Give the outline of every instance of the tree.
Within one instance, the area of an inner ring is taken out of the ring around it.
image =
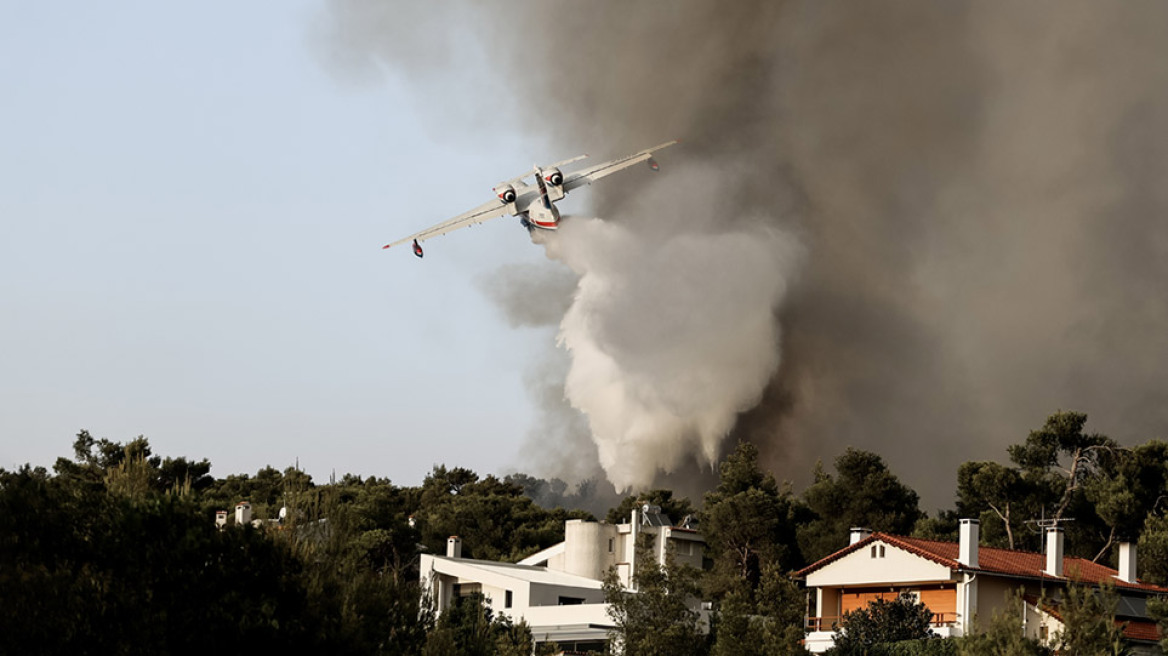
[[[659,506],[662,513],[675,522],[679,522],[686,517],[695,513],[692,503],[685,497],[674,497],[672,490],[663,489],[647,490],[639,495],[626,496],[616,507],[610,509],[606,516],[606,521],[611,524],[627,523],[631,515],[632,510],[637,509],[646,504]]]
[[[764,568],[760,587],[756,593],[758,613],[764,620],[762,642],[764,653],[770,656],[793,656],[807,653],[802,645],[804,637],[805,593],[777,565],[770,565]]]
[[[469,470],[458,468],[448,471],[440,465],[424,481],[420,498],[420,506],[414,514],[425,545],[434,553],[444,553],[448,536],[457,535],[462,538],[464,554],[473,558],[516,561],[562,540],[564,521],[574,518],[590,519],[591,515],[582,511],[546,510],[537,505],[525,494],[522,486],[490,476],[481,479]]]
[[[1147,582],[1159,585],[1168,585],[1168,516],[1157,514],[1148,516],[1138,543],[1138,553],[1142,556],[1138,559],[1139,567],[1139,577]]]
[[[1015,532],[1021,529],[1024,521],[1031,518],[1027,502],[1032,499],[1027,485],[1018,471],[994,462],[965,462],[958,468],[958,513],[965,517],[978,517],[982,519],[982,526],[986,528],[985,541],[989,544],[998,544],[1010,549],[1016,549]],[[1004,543],[997,537],[994,527],[1000,525],[1005,537]]]
[[[1118,537],[1133,536],[1158,493],[1165,475],[1159,448],[1150,445],[1137,451],[1123,449],[1104,435],[1084,432],[1087,414],[1061,411],[1049,416],[1041,429],[1031,431],[1024,442],[1007,447],[1013,467],[991,462],[964,463],[959,471],[957,509],[962,516],[980,518],[985,531],[982,537],[988,545],[1041,550],[1041,534],[1021,532],[1024,523],[1041,518],[1055,523],[1072,516],[1075,522],[1066,524],[1068,554],[1099,560],[1106,556]]]
[[[482,594],[476,593],[458,599],[441,615],[422,652],[423,656],[529,656],[533,650],[533,636],[526,622],[513,623],[505,614],[495,617]]]
[[[959,530],[961,515],[955,510],[940,510],[935,517],[928,517],[918,520],[913,530],[913,537],[937,541],[957,542],[959,538]]]
[[[1057,607],[1065,628],[1055,636],[1056,649],[1059,653],[1074,654],[1090,654],[1094,656],[1126,656],[1132,652],[1123,637],[1124,623],[1116,623],[1116,611],[1120,597],[1113,587],[1105,586],[1098,588],[1074,584],[1067,587]]]
[[[502,615],[496,619],[493,628],[493,632],[495,636],[495,647],[497,656],[531,656],[533,649],[533,637],[530,628],[524,620],[514,624],[506,615]]]
[[[446,656],[491,656],[495,650],[495,637],[492,630],[493,615],[481,594],[476,593],[457,599],[439,618],[436,628],[438,632],[449,629],[453,637],[456,648]]]
[[[718,604],[711,629],[713,640],[711,652],[714,656],[794,656],[808,653],[802,646],[805,604],[805,593],[775,566],[771,565],[764,570],[760,587],[752,593],[744,582],[739,582],[737,586],[724,595]]]
[[[304,623],[304,596],[300,581],[300,565],[289,549],[253,530],[218,531],[190,499],[172,493],[111,492],[85,474],[49,477],[45,471],[25,468],[15,473],[0,473],[0,573],[0,633],[10,650],[43,653],[192,653],[311,646],[312,633]],[[141,456],[117,459],[110,471]]]
[[[1097,561],[1103,557],[1118,539],[1136,539],[1149,516],[1165,498],[1168,487],[1168,443],[1152,441],[1131,449],[1112,448],[1100,459],[1098,473],[1083,483],[1084,495],[1107,530],[1106,541],[1093,560]]]
[[[1168,651],[1168,598],[1163,597],[1148,599],[1148,612],[1150,617],[1157,622],[1161,637],[1160,646],[1162,650]]]
[[[958,639],[958,653],[962,656],[1048,656],[1052,651],[1037,641],[1025,637],[1023,623],[1023,600],[1020,592],[1011,595],[1005,609],[995,613],[985,630]]]
[[[720,466],[720,482],[717,488],[706,495],[700,521],[715,571],[728,586],[735,580],[746,582],[751,590],[758,587],[763,567],[774,564],[787,570],[801,566],[795,531],[797,521],[809,514],[788,488],[780,489],[772,475],[761,471],[757,462],[757,448],[741,442],[736,449]],[[706,590],[717,598],[720,593],[716,586]]]
[[[932,612],[923,604],[905,594],[892,601],[877,599],[864,608],[845,613],[834,635],[834,646],[827,652],[839,656],[861,656],[876,645],[932,637],[930,626]]]
[[[609,572],[604,581],[605,602],[609,604],[608,613],[616,627],[611,636],[616,651],[626,656],[679,656],[705,654],[707,650],[706,639],[700,627],[698,614],[690,605],[698,593],[697,572],[690,568],[677,565],[670,556],[663,567],[654,562],[649,550],[651,546],[646,540],[639,545],[638,563],[641,563],[633,578],[635,592],[625,588],[614,569]],[[652,535],[643,535],[650,540]]]
[[[81,430],[73,443],[74,461],[59,457],[54,467],[56,474],[80,481],[104,481],[108,484],[111,473],[115,479],[115,485],[123,494],[140,495],[147,491],[164,492],[185,489],[199,492],[214,482],[209,473],[211,465],[206,459],[196,462],[181,458],[164,458],[153,455],[147,438],[140,436],[123,445],[104,438],[97,440],[86,430]]]
[[[817,465],[814,483],[803,493],[804,500],[816,518],[798,529],[798,541],[805,561],[813,562],[847,545],[849,528],[860,526],[879,531],[903,535],[910,534],[917,520],[922,517],[917,493],[903,484],[889,470],[881,457],[873,453],[850,448],[834,462],[837,474],[834,478]]]
[[[714,639],[711,651],[712,656],[765,656],[766,652],[761,638],[763,631],[761,618],[756,614],[751,592],[745,583],[741,582],[723,594],[718,603],[711,630]]]
[[[801,653],[803,597],[783,573],[801,564],[795,537],[795,525],[807,511],[787,487],[780,488],[771,474],[763,472],[758,465],[756,447],[741,442],[719,467],[720,479],[718,487],[706,495],[701,524],[713,568],[704,575],[703,587],[707,598],[716,602],[713,653],[719,655],[782,654]]]
[[[290,494],[292,511],[282,530],[272,533],[275,538],[290,541],[304,568],[307,606],[318,618],[324,634],[322,640],[334,653],[416,655],[430,642],[426,639],[434,624],[433,611],[418,582],[417,553],[418,532],[408,525],[408,511],[416,505],[416,490],[396,487],[385,479],[346,477],[342,483],[309,490],[305,496]]]
[[[1102,459],[1118,446],[1112,439],[1100,434],[1082,432],[1088,418],[1085,413],[1070,411],[1060,411],[1048,417],[1043,428],[1030,432],[1024,444],[1008,446],[1009,457],[1034,479],[1047,481],[1053,489],[1061,492],[1049,518],[1056,521],[1063,518],[1075,494],[1086,480],[1097,470]]]

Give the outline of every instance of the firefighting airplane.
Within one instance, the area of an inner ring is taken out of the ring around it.
[[[536,165],[533,170],[499,184],[493,188],[496,198],[476,208],[382,247],[386,249],[411,241],[414,254],[421,259],[424,254],[419,242],[507,214],[518,216],[522,225],[529,230],[557,230],[561,217],[555,203],[563,198],[571,191],[641,162],[648,162],[649,167],[656,172],[659,167],[652,153],[678,143],[673,140],[633,154],[574,172],[564,174],[559,167],[585,159],[586,154],[543,167]],[[534,185],[523,181],[530,176],[534,176]]]

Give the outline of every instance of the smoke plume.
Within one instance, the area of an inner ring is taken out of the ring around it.
[[[773,1],[636,3],[600,0],[593,2],[497,3],[409,26],[414,35],[461,18],[475,22],[501,94],[515,99],[520,120],[562,152],[623,153],[678,136],[686,140],[662,156],[663,170],[648,186],[636,175],[615,176],[592,189],[593,213],[606,221],[565,226],[557,255],[579,276],[560,335],[573,358],[565,379],[568,396],[587,414],[600,461],[615,481],[644,483],[657,469],[688,468],[720,451],[723,434],[756,442],[778,475],[799,480],[816,458],[833,459],[847,444],[880,452],[903,478],[940,506],[951,493],[955,467],[966,459],[996,459],[1057,408],[1090,412],[1093,428],[1128,443],[1168,434],[1168,241],[1168,4],[1039,1],[1030,3]],[[333,33],[360,31],[362,42],[343,44],[392,66],[399,51],[395,25],[372,35],[362,17],[375,2],[332,0]]]
[[[674,472],[691,453],[712,467],[738,414],[755,405],[778,364],[779,328],[774,312],[783,297],[798,254],[789,240],[763,224],[730,232],[695,234],[684,216],[672,216],[673,230],[666,234],[640,234],[619,223],[590,219],[565,220],[560,232],[550,237],[549,254],[567,264],[581,277],[572,304],[561,322],[559,340],[572,356],[564,387],[567,400],[587,417],[603,471],[618,489],[647,485],[661,471]]]

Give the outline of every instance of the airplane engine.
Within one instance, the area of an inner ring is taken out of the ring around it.
[[[560,186],[563,182],[563,173],[557,168],[552,168],[543,170],[544,181],[555,186]]]
[[[513,203],[516,199],[516,193],[514,187],[510,184],[504,184],[494,188],[494,191],[499,199],[505,204]]]

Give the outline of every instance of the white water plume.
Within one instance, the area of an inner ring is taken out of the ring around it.
[[[783,299],[803,254],[797,240],[759,221],[732,231],[711,233],[641,234],[616,223],[575,217],[563,223],[559,233],[543,240],[549,257],[563,262],[580,277],[571,305],[561,323],[558,341],[572,357],[564,391],[569,403],[586,415],[607,479],[619,489],[650,484],[659,471],[673,472],[687,455],[698,453],[711,467],[718,458],[720,443],[735,423],[737,414],[754,406],[779,365],[779,326],[775,311]]]

